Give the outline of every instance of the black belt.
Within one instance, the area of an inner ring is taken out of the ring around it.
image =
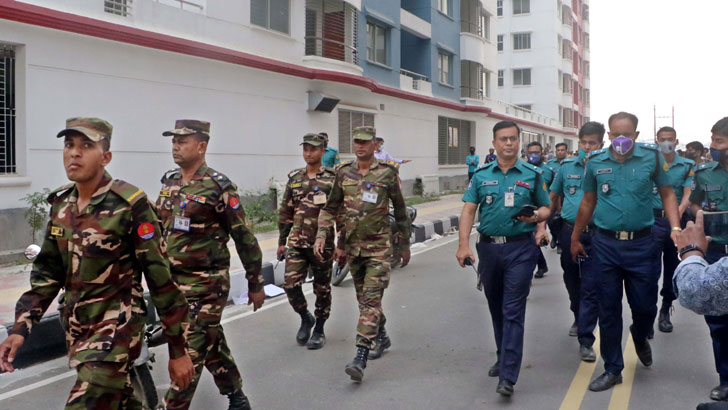
[[[621,241],[628,240],[634,240],[642,238],[651,235],[651,227],[648,227],[638,231],[614,231],[601,228],[597,228],[598,232],[604,235]]]
[[[711,241],[708,245],[708,251],[717,253],[728,254],[728,245],[715,243]]]
[[[582,233],[587,233],[592,232],[596,230],[596,226],[592,224],[588,224],[583,230]],[[569,222],[565,220],[563,220],[563,223],[573,230],[575,226]]]
[[[664,209],[653,209],[653,214],[655,218],[665,218],[666,216]]]
[[[533,237],[531,233],[526,233],[512,236],[490,236],[482,234],[480,236],[480,241],[482,242],[499,244],[510,243],[525,240]]]

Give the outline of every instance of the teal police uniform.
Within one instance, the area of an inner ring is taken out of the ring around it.
[[[517,160],[516,164],[504,174],[496,161],[483,166],[476,171],[463,197],[463,201],[479,205],[480,224],[477,229],[481,236],[477,246],[479,261],[478,269],[491,314],[497,349],[500,378],[515,384],[520,370],[523,348],[523,336],[526,302],[529,292],[532,273],[537,262],[539,250],[532,235],[537,225],[518,221],[512,217],[525,205],[546,206],[550,204],[547,187],[542,170],[530,164]]]
[[[547,165],[547,162],[543,162],[538,166],[543,172],[543,176],[547,187],[550,187],[555,177],[555,172],[551,166]],[[542,278],[544,273],[548,271],[548,266],[542,250],[539,247],[539,256],[537,264],[538,270],[536,274],[536,278]],[[554,221],[554,214],[549,218],[548,225],[551,231],[552,235],[556,233],[557,227],[553,225]],[[556,239],[558,236],[555,236]]]
[[[656,252],[655,271],[658,277],[662,271],[663,278],[662,287],[660,293],[663,301],[661,311],[669,315],[669,309],[676,296],[673,289],[672,281],[675,270],[679,264],[678,251],[670,236],[671,232],[671,225],[665,216],[661,198],[656,184],[653,188],[652,206],[655,222],[652,231],[653,240]],[[684,188],[693,186],[693,173],[694,161],[675,155],[674,161],[670,164],[664,162],[663,167],[670,185],[675,193],[678,204],[683,200]]]
[[[341,163],[339,156],[339,154],[337,150],[331,147],[327,147],[324,154],[322,158],[322,163],[324,167],[333,168],[337,165]]]
[[[546,166],[554,173],[554,177],[557,174],[563,164],[563,161],[567,160],[565,159],[561,161],[560,161],[556,158],[551,158],[546,164]]]
[[[693,189],[690,198],[691,203],[699,205],[706,211],[728,211],[728,170],[716,161],[699,165],[695,171]],[[705,316],[705,320],[709,327],[712,340],[716,370],[719,374],[721,387],[728,385],[728,315],[721,316]],[[723,257],[728,256],[728,236],[713,236],[706,253],[706,259],[708,263],[715,263]]]
[[[477,155],[470,155],[466,156],[466,165],[468,165],[468,171],[469,181],[472,177],[473,173],[477,170],[479,162],[479,156]]]
[[[619,375],[624,367],[621,343],[623,326],[622,317],[622,295],[625,288],[632,313],[633,324],[630,328],[635,345],[646,346],[648,333],[652,330],[657,311],[657,292],[659,275],[654,272],[655,254],[651,231],[654,220],[653,214],[645,204],[651,204],[653,184],[659,187],[669,186],[669,181],[663,168],[665,159],[659,154],[657,146],[653,144],[635,143],[634,147],[622,164],[616,160],[609,147],[591,153],[588,160],[582,185],[584,192],[596,193],[597,202],[593,216],[596,230],[592,241],[597,261],[600,312],[599,317],[601,353],[607,373]]]
[[[573,262],[570,246],[563,246],[560,260],[564,275],[564,281],[570,301],[570,309],[574,315],[577,326],[577,335],[581,346],[592,347],[595,340],[593,332],[597,324],[599,311],[597,279],[595,260],[592,239],[594,232],[594,225],[590,223],[580,235],[580,240],[587,254],[587,258],[580,258],[578,263]],[[585,171],[585,161],[578,158],[564,159],[559,169],[550,188],[551,192],[562,198],[561,218],[563,222],[558,235],[560,243],[565,245],[570,244],[570,239],[574,228],[579,206],[584,194],[582,185]]]

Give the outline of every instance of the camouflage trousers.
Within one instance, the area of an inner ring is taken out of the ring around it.
[[[192,321],[185,334],[188,342],[188,351],[194,366],[195,373],[189,386],[181,391],[177,386],[171,385],[165,397],[166,409],[188,409],[190,405],[204,367],[207,368],[212,375],[221,395],[228,395],[242,388],[242,378],[226,341],[222,326],[220,322],[222,311],[227,301],[227,288],[222,292],[213,294],[217,299],[208,298],[197,301],[190,300],[190,316]]]
[[[356,346],[372,349],[380,328],[384,327],[386,319],[382,309],[382,300],[384,289],[388,287],[390,276],[390,265],[385,256],[377,257],[367,257],[358,256],[349,258],[349,264],[356,291],[360,314],[357,329]]]
[[[130,381],[129,368],[130,363],[100,362],[84,362],[76,368],[77,372],[77,379],[71,391],[65,407],[66,410],[95,410],[142,409],[142,404],[134,396]]]
[[[325,260],[321,261],[315,256],[312,248],[288,248],[285,269],[284,287],[290,304],[297,313],[305,312],[308,308],[307,302],[302,290],[302,286],[310,268],[313,273],[313,286],[316,297],[315,308],[315,317],[325,320],[329,318],[331,305],[331,281],[333,257],[333,250],[327,249],[323,254]]]

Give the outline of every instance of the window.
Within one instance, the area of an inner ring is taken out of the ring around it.
[[[365,126],[374,126],[374,114],[340,109],[338,111],[339,119],[338,117],[339,122],[338,126],[339,130],[339,153],[352,153],[352,141],[353,131],[356,127]]]
[[[513,33],[513,50],[526,50],[531,48],[531,33]]]
[[[491,96],[491,87],[490,83],[491,79],[491,72],[483,69],[481,75],[481,80],[480,89],[481,93],[484,93],[485,98],[490,98]]]
[[[358,65],[357,42],[357,21],[358,9],[341,0],[306,0],[305,19],[305,54],[338,60]]]
[[[525,69],[513,69],[513,85],[520,86],[527,86],[531,85],[531,71],[530,67]]]
[[[561,90],[563,89],[563,72],[560,70],[559,69],[557,73],[558,81],[558,89]]]
[[[589,5],[585,4],[584,3],[582,10],[582,19],[585,21],[589,21]]]
[[[371,22],[367,22],[367,60],[386,65],[388,56],[387,41],[387,28]]]
[[[502,52],[504,48],[504,35],[498,35],[497,38],[497,50],[500,52]]]
[[[513,14],[515,15],[522,14],[526,14],[530,13],[530,0],[513,0]]]
[[[562,85],[562,93],[567,94],[571,94],[572,92],[572,80],[571,75],[567,73],[563,73],[562,76],[561,87]]]
[[[468,33],[480,36],[482,36],[482,21],[481,21],[483,10],[479,0],[461,0],[460,5],[460,15],[461,33]]]
[[[287,34],[290,34],[290,0],[251,0],[250,6],[251,8],[251,23],[259,26]]]
[[[438,69],[439,75],[438,79],[440,83],[451,85],[452,83],[452,57],[450,54],[440,51],[438,54]]]
[[[483,12],[480,16],[480,22],[479,27],[480,31],[480,35],[484,38],[489,40],[490,38],[490,25],[491,27],[490,19],[492,17],[488,14]]]
[[[0,175],[12,174],[16,173],[15,121],[15,58],[14,51],[11,47],[0,44]]]
[[[562,58],[568,60],[572,60],[573,48],[571,41],[567,39],[563,39],[562,42],[562,48],[561,46],[562,54]]]
[[[469,148],[471,145],[471,135],[474,130],[473,122],[444,117],[438,117],[438,163],[441,165],[460,165],[465,163],[465,158],[469,153]]]
[[[444,14],[451,16],[452,14],[452,0],[438,0],[438,10]]]
[[[461,60],[461,98],[483,99],[485,94],[485,72],[482,65],[476,62],[465,60]]]
[[[503,87],[504,85],[504,70],[498,70],[498,87]]]
[[[501,17],[502,15],[503,17],[503,0],[497,0],[497,16]]]
[[[104,0],[104,11],[111,14],[115,14],[121,16],[127,16],[131,15],[132,0]]]

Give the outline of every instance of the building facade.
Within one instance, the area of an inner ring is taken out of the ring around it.
[[[25,195],[66,183],[61,157],[62,145],[54,136],[71,116],[99,116],[114,124],[112,147],[114,158],[108,168],[112,175],[140,186],[155,200],[161,174],[173,167],[170,140],[160,135],[180,118],[205,119],[212,123],[208,160],[211,166],[228,175],[247,195],[263,192],[284,182],[290,170],[304,165],[298,144],[304,133],[326,131],[344,160],[351,159],[351,130],[360,125],[373,125],[386,141],[385,149],[396,157],[413,160],[399,171],[407,193],[420,181],[425,192],[442,192],[463,189],[467,180],[464,159],[471,144],[482,154],[491,146],[491,127],[502,118],[520,122],[526,134],[559,141],[575,139],[572,128],[566,128],[554,117],[517,109],[494,98],[497,66],[495,0],[237,0],[4,0],[0,2],[0,168],[0,229],[18,234],[0,236],[0,253],[22,249],[31,239],[23,218]]]

